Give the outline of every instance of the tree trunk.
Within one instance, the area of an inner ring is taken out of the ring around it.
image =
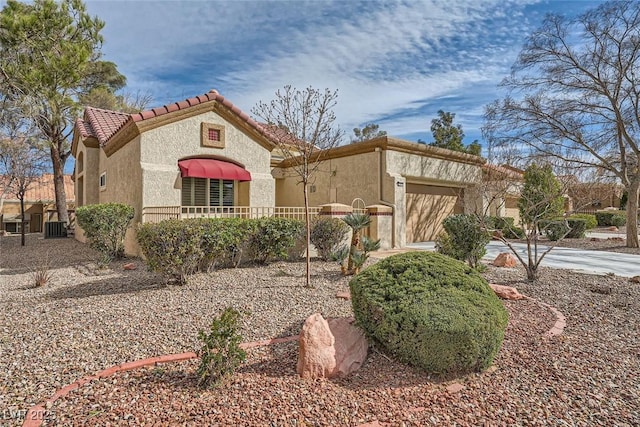
[[[632,248],[639,248],[638,229],[637,221],[638,205],[638,198],[640,190],[640,178],[634,178],[628,188],[627,214],[626,231],[626,246]]]
[[[311,246],[310,237],[310,219],[309,212],[308,189],[307,182],[303,182],[304,197],[305,213],[306,235],[306,271],[305,282],[307,287],[311,287],[310,272],[310,244]]]
[[[25,246],[25,218],[24,199],[24,195],[20,195],[20,202],[21,222],[21,246]]]
[[[66,159],[59,150],[62,144],[58,144],[56,141],[52,141],[50,151],[53,168],[56,209],[58,214],[58,221],[69,223],[69,218],[67,208],[65,187],[64,186],[64,167]]]

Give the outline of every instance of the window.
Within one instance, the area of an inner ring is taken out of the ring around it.
[[[99,180],[99,185],[101,189],[104,189],[106,186],[106,172],[104,172],[100,175]]]
[[[211,141],[220,141],[220,131],[219,129],[215,129],[209,128],[208,131],[208,140]]]
[[[225,148],[225,135],[224,126],[208,123],[201,123],[201,145],[205,147],[216,148]]]
[[[234,188],[235,184],[233,180],[228,180],[201,178],[184,177],[182,180],[182,206],[199,206],[222,207],[227,207],[234,206]]]

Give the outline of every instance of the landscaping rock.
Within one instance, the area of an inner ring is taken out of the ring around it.
[[[361,367],[367,357],[368,347],[368,342],[363,331],[354,324],[355,318],[335,318],[328,321],[329,328],[335,339],[335,353],[336,367],[333,376],[344,377],[357,370]]]
[[[462,384],[458,383],[453,383],[446,387],[446,390],[451,393],[457,393],[461,391],[464,387]]]
[[[511,268],[516,267],[517,263],[516,259],[510,254],[508,253],[500,253],[493,262],[493,265],[498,267],[502,267]]]
[[[137,268],[135,264],[133,263],[126,263],[128,264],[124,264],[123,267],[124,270],[136,270]]]
[[[615,232],[619,231],[618,227],[616,226],[611,226],[606,229],[607,231],[611,231]]]
[[[323,318],[321,314],[317,313],[307,318],[300,333],[299,344],[299,356],[297,368],[297,373],[304,378],[328,378],[335,370],[336,366],[335,351],[335,339],[330,329],[327,321]]]
[[[503,237],[504,236],[502,231],[500,230],[494,230],[492,234],[492,239],[495,240],[501,240]]]
[[[623,237],[611,237],[606,240],[612,241],[614,241],[623,242],[625,239]]]
[[[360,367],[367,357],[368,343],[363,332],[353,324],[354,319],[340,318],[325,320],[321,314],[317,313],[306,319],[300,334],[297,373],[304,378],[332,378],[338,376],[346,376]]]
[[[507,300],[518,300],[525,299],[525,296],[519,293],[519,292],[516,288],[512,287],[494,284],[489,284],[489,285],[499,298]]]
[[[630,282],[635,283],[640,283],[640,276],[634,276],[629,279]]]
[[[589,240],[593,242],[598,242],[602,240],[602,239],[595,237],[593,237]]]
[[[351,295],[349,290],[345,290],[347,291],[340,291],[336,293],[336,298],[342,299],[349,300],[351,299]]]

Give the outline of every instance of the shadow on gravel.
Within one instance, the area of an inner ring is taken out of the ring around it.
[[[64,268],[97,260],[99,256],[96,252],[84,244],[71,237],[58,239],[44,239],[41,234],[31,234],[26,236],[26,246],[20,246],[20,236],[6,236],[0,237],[0,275],[13,275],[29,273],[45,265],[50,269]]]
[[[76,299],[97,296],[111,295],[133,293],[152,291],[162,289],[169,286],[157,277],[136,278],[127,276],[113,277],[88,283],[74,285],[56,289],[47,294],[46,297],[53,300],[66,299]]]

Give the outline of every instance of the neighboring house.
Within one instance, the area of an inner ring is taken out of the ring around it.
[[[495,165],[486,163],[483,167],[483,187],[484,204],[483,215],[503,217],[512,217],[516,225],[520,225],[520,216],[518,204],[520,197],[520,193],[524,180],[524,171],[520,169],[507,165]]]
[[[579,211],[586,211],[609,208],[620,208],[620,204],[624,190],[623,185],[618,183],[581,183],[577,182],[571,182],[568,186],[567,192],[573,204],[573,208]]]
[[[43,174],[39,179],[35,181],[29,186],[24,198],[25,206],[25,232],[30,233],[36,233],[43,232],[45,222],[57,220],[57,214],[55,202],[55,195],[53,174]],[[20,201],[13,192],[8,192],[0,201],[0,215],[1,219],[0,230],[12,233],[20,233],[22,220],[20,213]],[[73,212],[74,208],[74,184],[71,175],[64,175],[64,182],[68,209]],[[0,176],[0,183],[8,180],[7,176]]]
[[[203,95],[136,114],[127,114],[88,107],[75,124],[72,151],[76,159],[75,177],[77,206],[110,202],[127,203],[135,208],[135,223],[196,216],[223,216],[298,215],[302,212],[303,195],[298,176],[292,172],[291,161],[283,158],[273,141],[274,135],[267,126],[257,123],[217,92],[211,91]],[[363,205],[385,205],[391,217],[386,235],[380,236],[385,247],[398,247],[414,241],[431,240],[441,231],[441,219],[454,212],[471,212],[481,199],[480,184],[484,160],[479,157],[386,137],[335,148],[327,151],[310,187],[310,205],[316,207],[330,203],[341,203],[350,207],[358,198]],[[127,235],[126,248],[128,253],[139,253],[131,232]],[[80,231],[76,238],[84,240]]]

